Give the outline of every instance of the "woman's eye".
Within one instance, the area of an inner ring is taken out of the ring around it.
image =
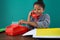
[[[40,9],[33,9],[36,10],[42,10]]]
[[[40,10],[42,9],[37,9]]]

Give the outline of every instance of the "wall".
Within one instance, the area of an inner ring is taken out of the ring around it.
[[[18,21],[22,19],[27,20],[27,18],[29,11],[33,9],[33,3],[37,0],[0,0],[0,28],[3,28],[11,24],[13,20],[14,21]],[[59,29],[60,25],[60,18],[59,20],[60,14],[60,0],[44,0],[44,2],[46,6],[44,13],[48,13],[49,14],[51,19],[50,18],[51,22],[51,23],[49,27],[58,27]]]

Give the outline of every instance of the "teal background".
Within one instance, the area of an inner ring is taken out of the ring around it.
[[[37,0],[0,0],[0,28],[3,28],[11,24],[13,20],[14,22],[17,21],[18,21],[22,19],[25,20],[27,20],[27,18],[29,11],[33,9],[33,3]],[[44,0],[45,5],[46,5],[44,13],[48,13],[50,16],[51,23],[49,27],[55,27],[60,28],[60,0]]]

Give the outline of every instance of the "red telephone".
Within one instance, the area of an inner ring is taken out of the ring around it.
[[[15,24],[11,24],[11,25],[6,27],[5,33],[8,35],[11,35],[12,36],[20,34],[21,35],[28,31],[29,29],[26,27],[21,25]]]
[[[31,12],[31,16],[34,18],[38,18],[38,15],[37,14],[33,12],[32,14]]]
[[[39,18],[42,14],[39,15],[33,11],[32,10],[31,15],[32,17],[36,19],[38,19],[38,16]]]

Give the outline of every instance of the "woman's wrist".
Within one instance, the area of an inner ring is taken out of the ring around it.
[[[27,21],[26,24],[29,24],[29,21]]]

